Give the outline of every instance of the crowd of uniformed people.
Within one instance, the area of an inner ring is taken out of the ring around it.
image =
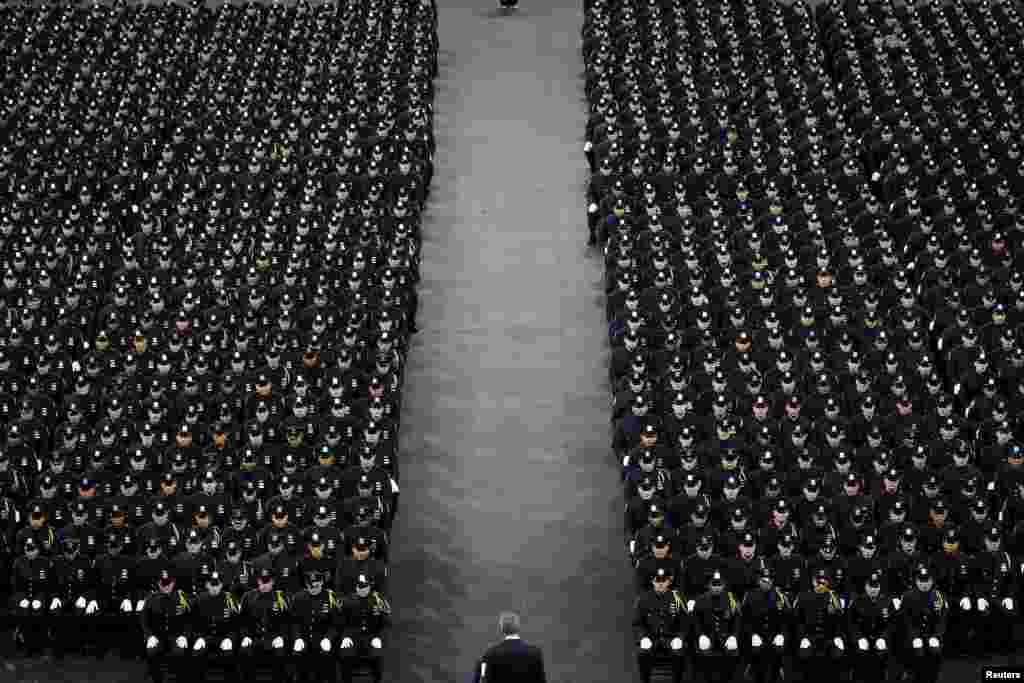
[[[154,680],[173,672],[194,677],[216,668],[231,679],[269,671],[275,680],[349,678],[363,666],[379,681],[391,611],[387,596],[389,533],[399,505],[398,430],[405,354],[416,326],[420,218],[432,176],[432,105],[437,49],[435,8],[424,0],[222,4],[126,3],[7,2],[0,10],[0,544],[0,586],[17,646],[28,653],[117,650],[145,657]]]
[[[908,3],[829,0],[812,9],[804,0],[587,0],[583,38],[590,117],[585,146],[591,169],[587,217],[590,243],[604,246],[615,452],[625,480],[627,552],[636,569],[635,644],[642,678],[664,664],[675,676],[722,681],[744,674],[761,683],[799,676],[935,681],[945,655],[989,656],[1015,648],[1024,550],[1024,339],[1024,276],[1017,258],[1024,240],[1024,160],[1021,156],[1022,22],[1017,4],[995,0]]]

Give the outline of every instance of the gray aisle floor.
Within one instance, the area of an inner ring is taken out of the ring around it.
[[[629,639],[630,577],[621,534],[622,502],[618,475],[609,458],[608,412],[600,263],[586,253],[584,224],[586,171],[582,151],[585,114],[579,50],[583,3],[567,0],[528,2],[516,14],[501,16],[491,3],[439,0],[440,68],[436,106],[437,160],[433,196],[424,221],[420,327],[407,369],[402,432],[402,499],[393,539],[393,599],[397,658],[391,679],[404,683],[466,681],[478,656],[495,638],[496,616],[502,608],[522,611],[525,637],[544,647],[552,683],[630,681],[632,668]]]

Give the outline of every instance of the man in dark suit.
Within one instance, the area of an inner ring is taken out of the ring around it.
[[[520,637],[520,620],[517,614],[510,612],[502,612],[499,617],[499,631],[503,638],[501,642],[489,648],[478,664],[475,672],[474,683],[547,683],[541,649],[524,641]]]

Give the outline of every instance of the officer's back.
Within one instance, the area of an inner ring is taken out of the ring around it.
[[[490,647],[478,663],[474,683],[547,683],[542,654],[540,649],[523,641],[519,635],[519,616],[513,613],[507,612],[499,616],[499,630],[503,637],[502,641]]]

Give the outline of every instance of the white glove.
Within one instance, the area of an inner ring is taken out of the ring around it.
[[[923,640],[920,638],[914,638],[912,641],[912,647],[915,649],[919,649],[923,647]]]
[[[204,638],[200,637],[201,638],[197,638],[193,645],[193,648],[196,652],[204,649],[206,645]]]
[[[961,611],[971,611],[971,602],[969,597],[963,597],[959,604]]]
[[[752,647],[758,648],[762,646],[763,642],[762,638],[759,635],[755,634],[751,636],[751,643]]]
[[[676,650],[681,650],[683,646],[683,642],[681,638],[675,636],[670,642],[671,649]]]
[[[157,647],[159,643],[158,639],[154,636],[150,636],[147,640],[146,645],[147,649],[153,649]]]
[[[877,650],[882,651],[887,650],[887,644],[884,638],[878,638],[876,641],[875,646]]]
[[[320,646],[323,652],[331,652],[332,644],[329,638],[325,638],[320,641]]]
[[[800,644],[800,649],[808,649],[811,647],[811,643],[809,639],[805,637],[801,639]]]
[[[774,647],[783,647],[785,642],[783,635],[779,634],[774,637],[773,642]]]
[[[133,611],[133,605],[130,599],[124,599],[121,604],[120,608],[122,612],[129,612],[129,613]]]
[[[226,652],[230,652],[233,648],[233,644],[231,640],[226,638],[221,641],[220,647],[221,651]]]
[[[586,141],[584,147],[584,151],[585,153],[589,153],[593,148],[593,143],[590,141]]]
[[[988,601],[984,598],[979,598],[977,601],[977,606],[979,611],[986,611],[989,605]]]
[[[283,637],[279,636],[273,639],[272,643],[272,647],[276,649],[280,649],[284,647],[284,642]]]
[[[634,540],[630,540],[629,545],[629,553],[631,556],[635,555],[636,551],[636,541]]]
[[[643,650],[648,650],[652,648],[653,644],[652,640],[647,637],[643,637],[640,641],[640,648]]]
[[[840,604],[842,609],[846,609],[847,605],[847,601],[845,597],[841,597],[840,600]]]
[[[930,648],[940,648],[940,642],[938,638],[933,636],[929,638],[928,643]]]
[[[51,603],[50,608],[51,611],[59,610],[62,606],[62,601],[58,598],[54,598]]]
[[[1015,605],[1013,599],[1009,597],[1007,597],[1002,600],[1002,607],[1006,610],[1013,610]]]
[[[869,641],[865,638],[860,638],[858,641],[858,645],[859,649],[864,651],[868,650],[869,646]]]
[[[85,609],[87,604],[85,598],[80,596],[75,602],[74,605],[77,609]]]
[[[28,609],[30,603],[28,599],[22,599],[19,603],[19,607],[22,609]]]
[[[293,648],[294,652],[299,653],[305,650],[305,643],[303,639],[300,638],[295,641]]]
[[[135,612],[138,613],[142,612],[143,609],[145,605],[145,599],[141,599],[136,602],[135,608]]]
[[[185,649],[187,646],[187,639],[183,636],[178,636],[175,641],[176,646],[180,649]]]
[[[97,601],[93,600],[88,603],[85,611],[87,615],[92,615],[98,611],[98,605]]]
[[[382,640],[378,637],[374,637],[371,641],[371,647],[375,649],[382,649]]]
[[[841,651],[845,651],[845,646],[842,638],[836,637],[833,641],[836,648]]]
[[[592,203],[588,205],[588,212],[589,214],[593,214],[597,212],[598,210],[598,206],[596,203]]]
[[[31,605],[34,610],[38,610],[42,608],[42,602],[38,599],[33,599],[31,603]]]
[[[686,607],[688,612],[692,612],[694,610],[695,606],[695,600],[692,600],[692,599],[687,601]]]
[[[725,648],[729,650],[737,650],[738,646],[737,640],[735,636],[729,636],[725,643]]]
[[[351,648],[354,644],[352,639],[348,637],[344,637],[342,641],[341,646],[343,648]]]
[[[899,610],[901,608],[902,602],[901,598],[894,598],[893,600],[893,604],[895,608],[895,609]]]
[[[251,646],[252,644],[252,639],[247,636],[242,639],[241,643],[241,647],[243,648],[247,648]]]

